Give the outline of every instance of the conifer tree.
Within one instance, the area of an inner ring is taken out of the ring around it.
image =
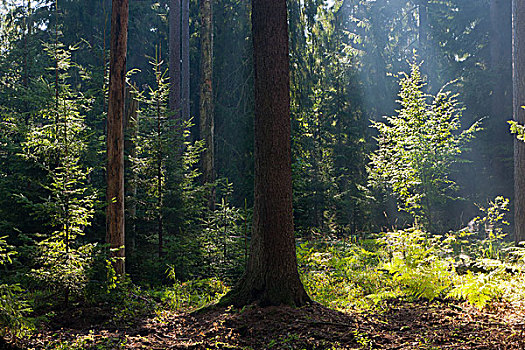
[[[255,76],[255,196],[252,239],[247,270],[238,285],[225,298],[223,302],[231,302],[236,305],[245,305],[257,300],[263,305],[278,305],[283,304],[301,306],[308,302],[309,298],[299,278],[295,248],[292,206],[291,145],[288,39],[287,11],[286,0],[270,2],[265,0],[252,0],[252,22]]]

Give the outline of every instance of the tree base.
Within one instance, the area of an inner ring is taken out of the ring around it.
[[[295,307],[300,307],[309,304],[311,300],[299,279],[295,280],[280,280],[274,279],[269,283],[261,284],[262,279],[248,279],[244,276],[239,283],[218,302],[217,306],[225,306],[232,305],[236,307],[241,307],[255,303],[262,307],[269,306],[276,306],[285,305]]]

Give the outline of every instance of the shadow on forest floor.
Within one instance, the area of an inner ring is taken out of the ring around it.
[[[464,304],[437,301],[431,302],[424,301],[406,302],[392,299],[387,309],[380,313],[341,313],[316,304],[297,309],[286,307],[274,307],[262,308],[252,306],[241,309],[223,308],[194,314],[167,312],[162,312],[131,327],[121,330],[97,328],[75,330],[64,327],[60,329],[50,329],[42,332],[24,345],[24,349],[335,349],[525,349],[525,310],[523,306],[506,304],[493,306],[490,310],[480,311]]]

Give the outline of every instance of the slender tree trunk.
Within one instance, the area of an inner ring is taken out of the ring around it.
[[[157,118],[157,165],[157,193],[158,195],[157,200],[158,214],[157,212],[158,234],[158,254],[160,258],[163,254],[163,219],[162,215],[163,199],[163,190],[162,175],[163,161],[162,138],[161,104],[161,98],[160,94],[157,94],[156,106]],[[161,55],[159,50],[158,57],[156,61],[155,72],[157,83],[157,87],[161,86],[160,85],[161,73],[158,64],[159,64]]]
[[[169,19],[169,45],[170,63],[169,68],[170,82],[169,105],[170,109],[173,114],[173,119],[180,120],[181,110],[181,0],[170,0]]]
[[[106,224],[107,228],[106,239],[110,246],[110,256],[116,258],[113,263],[117,275],[123,275],[125,271],[124,259],[125,255],[124,210],[124,145],[123,122],[125,91],[126,59],[127,43],[128,11],[129,7],[128,0],[113,0],[112,5],[110,58],[110,73],[108,105],[107,132],[107,203]]]
[[[183,120],[190,120],[190,68],[189,41],[190,36],[189,31],[189,0],[182,0],[182,70],[182,88],[181,101],[182,105],[181,107]]]
[[[513,108],[514,120],[521,124],[525,124],[525,111],[522,107],[525,103],[525,0],[512,0],[513,55]],[[517,244],[521,242],[525,241],[525,143],[519,140],[515,140],[514,154],[515,210],[515,240]]]
[[[201,163],[203,178],[203,183],[211,184],[215,180],[214,157],[214,117],[213,94],[212,84],[213,72],[213,25],[212,0],[200,0],[201,30],[201,71],[200,94],[200,137],[205,141],[205,149],[202,155]],[[212,189],[208,199],[208,207],[213,210],[215,199],[214,189]]]
[[[255,80],[255,196],[252,240],[250,254],[246,272],[237,286],[223,299],[223,303],[230,302],[238,306],[258,301],[263,305],[276,305],[285,304],[299,306],[310,301],[299,278],[297,267],[292,209],[291,137],[289,81],[288,33],[286,0],[252,0],[252,23],[254,54]]]

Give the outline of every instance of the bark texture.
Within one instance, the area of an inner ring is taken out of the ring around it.
[[[170,61],[169,70],[170,82],[169,105],[171,111],[172,111],[174,119],[179,120],[181,113],[181,0],[170,0],[169,17],[169,49]]]
[[[255,179],[253,231],[250,254],[246,272],[238,285],[224,301],[240,306],[256,301],[263,305],[276,305],[285,304],[299,306],[308,302],[309,298],[299,278],[297,267],[292,209],[291,144],[290,136],[291,129],[290,116],[288,37],[286,0],[252,0],[252,22],[255,75]]]
[[[522,107],[525,103],[525,0],[513,0],[512,4],[513,52],[513,108],[514,120],[521,124],[525,124],[525,111]],[[519,140],[515,140],[514,155],[514,171],[515,193],[515,238],[516,244],[525,240],[525,143]]]
[[[107,127],[107,208],[106,216],[107,240],[111,248],[110,257],[116,257],[113,264],[117,275],[123,275],[125,271],[124,259],[125,255],[124,210],[124,144],[123,121],[125,97],[125,85],[126,63],[128,16],[129,5],[128,0],[113,0],[112,5],[110,53],[110,72]]]
[[[189,40],[190,36],[189,31],[189,0],[182,0],[182,40],[181,47],[182,57],[181,55],[182,63],[182,72],[181,76],[182,82],[181,108],[183,120],[190,120],[190,67]]]
[[[211,183],[215,180],[214,157],[214,117],[213,94],[212,82],[213,74],[213,23],[212,4],[211,0],[200,0],[201,29],[201,71],[200,94],[200,104],[199,108],[200,116],[200,137],[205,141],[205,149],[202,155],[201,163],[203,178],[203,183]],[[208,199],[208,206],[211,210],[214,205],[214,196],[213,191]]]

